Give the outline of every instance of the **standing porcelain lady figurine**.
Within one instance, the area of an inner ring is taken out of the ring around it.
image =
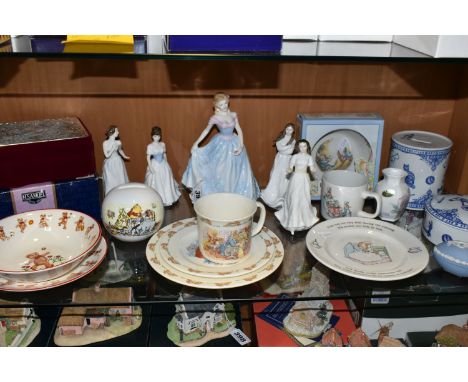
[[[122,143],[119,137],[119,132],[117,126],[111,124],[106,133],[106,139],[103,143],[103,150],[105,158],[103,165],[103,177],[105,193],[106,195],[112,188],[129,182],[124,162],[122,158],[129,160],[130,158],[124,152],[122,148]]]
[[[219,93],[214,96],[214,113],[210,119],[208,124],[194,144],[191,150],[191,157],[182,179],[182,183],[187,187],[192,189],[191,197],[193,201],[202,196],[214,193],[224,192],[240,194],[255,200],[259,197],[259,187],[253,174],[243,142],[243,136],[236,113],[229,110],[229,96]],[[209,133],[215,124],[219,131],[205,147],[197,147]]]
[[[284,228],[294,234],[295,231],[300,231],[309,229],[318,221],[316,208],[311,205],[309,169],[313,173],[315,170],[311,153],[310,143],[306,140],[302,139],[298,141],[296,152],[291,158],[289,165],[289,171],[291,175],[283,200],[281,209],[275,212],[276,217]]]
[[[294,138],[295,127],[293,123],[288,123],[276,139],[275,144],[277,151],[272,169],[271,169],[269,182],[266,188],[261,193],[261,197],[267,205],[273,208],[277,208],[281,207],[282,200],[287,188],[288,182],[287,174],[288,174],[290,160],[295,146],[295,136]]]
[[[151,131],[151,137],[153,142],[148,145],[146,150],[148,164],[145,177],[145,184],[158,192],[162,199],[164,206],[169,206],[175,203],[179,198],[181,194],[178,189],[178,185],[173,176],[173,174],[167,160],[165,143],[161,142],[162,138],[162,132],[160,127],[154,126]]]

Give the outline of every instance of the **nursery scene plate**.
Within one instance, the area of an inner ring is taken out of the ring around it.
[[[323,136],[312,148],[311,154],[316,164],[317,172],[317,180],[313,181],[311,194],[320,195],[320,180],[324,172],[334,170],[343,170],[352,171],[363,174],[369,178],[369,185],[373,185],[373,154],[372,149],[367,139],[356,131],[345,129],[337,130]]]
[[[101,238],[99,244],[83,259],[79,265],[68,273],[60,277],[50,280],[39,282],[21,282],[1,277],[0,278],[0,291],[21,292],[27,292],[45,290],[61,286],[70,283],[86,276],[98,267],[106,256],[107,250],[107,242],[105,238]]]
[[[208,289],[231,288],[247,285],[265,278],[276,270],[280,265],[284,256],[284,251],[282,243],[276,235],[265,226],[257,236],[252,238],[252,251],[246,259],[236,264],[222,265],[211,263],[201,257],[195,257],[196,248],[192,248],[197,241],[197,227],[195,218],[190,218],[173,223],[157,233],[151,238],[147,245],[146,254],[148,260],[153,269],[167,279],[185,285]]]
[[[380,281],[388,281],[404,279],[420,273],[427,265],[429,260],[429,255],[424,245],[415,237],[406,231],[390,223],[366,218],[337,218],[317,224],[308,233],[306,239],[307,248],[318,261],[330,268],[340,273],[361,279]]]
[[[260,268],[270,261],[273,254],[268,247],[277,244],[278,238],[270,236],[269,232],[262,231],[259,235],[261,239],[252,240],[252,248],[250,254],[239,262],[234,264],[221,265],[213,262],[205,258],[201,253],[198,246],[198,232],[196,223],[196,219],[193,218],[171,224],[164,228],[157,239],[161,251],[160,255],[176,269],[187,274],[197,276],[221,278],[228,276],[242,276]]]

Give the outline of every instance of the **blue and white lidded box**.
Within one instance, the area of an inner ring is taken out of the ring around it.
[[[422,232],[429,241],[436,245],[445,242],[454,240],[468,242],[468,195],[444,194],[435,196],[426,203],[424,220],[422,228]]]
[[[382,116],[375,113],[336,113],[332,114],[298,114],[297,118],[301,129],[301,139],[307,139],[311,147],[311,153],[316,169],[315,178],[311,183],[311,200],[320,200],[321,190],[320,186],[323,172],[333,170],[343,170],[352,171],[363,174],[368,178],[368,187],[370,191],[374,190],[378,181],[384,123]]]
[[[424,210],[426,204],[433,196],[441,194],[443,190],[445,174],[448,164],[451,148],[453,143],[450,139],[442,135],[430,132],[409,130],[396,133],[392,136],[392,142],[389,166],[405,170],[407,174],[405,181],[410,189],[410,198],[407,209],[418,210]]]

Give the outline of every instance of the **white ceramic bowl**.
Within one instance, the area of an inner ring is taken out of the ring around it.
[[[130,242],[142,241],[152,236],[161,227],[164,216],[164,207],[162,199],[155,190],[141,183],[129,183],[113,188],[106,196],[102,204],[101,214],[104,226],[111,235],[116,238],[123,241]]]
[[[59,209],[45,209],[14,215],[0,220],[0,275],[3,277],[26,282],[40,282],[59,277],[70,271],[94,248],[101,238],[101,228],[97,221],[91,217],[83,213],[71,210]]]
[[[427,202],[425,209],[425,215],[422,230],[425,237],[435,245],[444,242],[453,240],[464,241],[468,241],[468,195],[445,194],[436,196]]]

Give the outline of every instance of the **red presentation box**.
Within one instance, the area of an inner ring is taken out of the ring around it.
[[[29,184],[49,181],[53,182],[92,175],[96,172],[93,142],[91,135],[78,118],[71,117],[56,119],[50,119],[31,121],[0,123],[0,161],[2,170],[0,174],[0,188],[20,187]]]

